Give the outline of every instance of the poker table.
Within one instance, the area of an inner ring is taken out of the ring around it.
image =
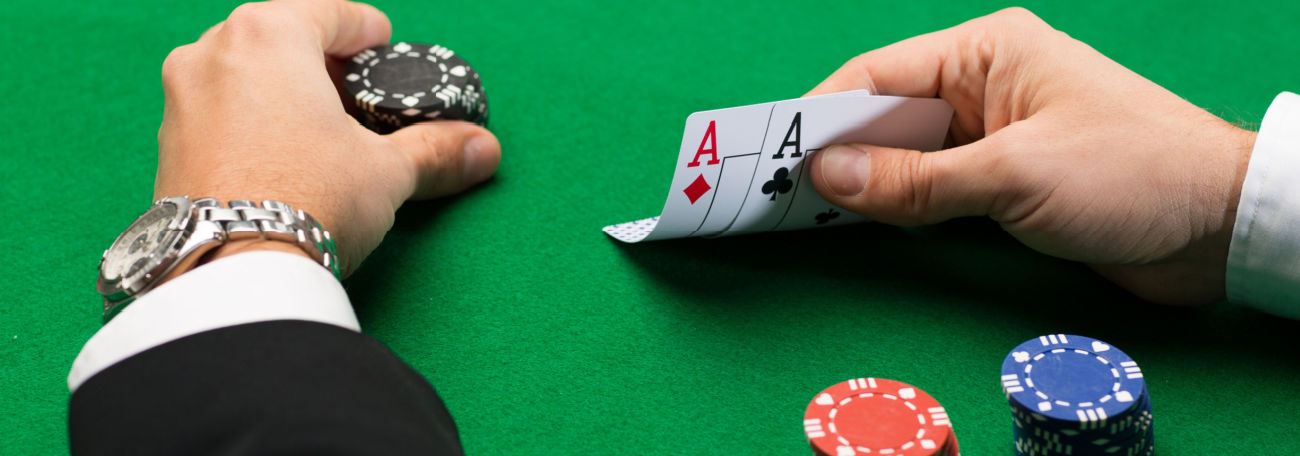
[[[855,54],[1007,7],[996,2],[737,1],[693,2],[480,1],[442,2],[378,0],[394,23],[394,39],[446,44],[481,72],[504,157],[496,178],[458,197],[405,205],[391,233],[357,273],[344,281],[365,331],[384,342],[432,383],[449,404],[469,454],[716,454],[809,455],[802,425],[804,408],[820,389],[857,376],[899,379],[926,390],[947,408],[965,455],[1011,454],[1011,419],[999,379],[1000,364],[1012,346],[1045,333],[1085,334],[1112,342],[1141,363],[1154,407],[1158,455],[1293,454],[1300,450],[1295,412],[1300,403],[1300,324],[1229,303],[1175,309],[1141,302],[1077,263],[1050,258],[1019,244],[991,222],[969,218],[917,229],[865,224],[823,230],[622,244],[607,238],[600,227],[660,213],[685,119],[690,112],[798,97]],[[237,4],[231,1],[50,2],[9,2],[0,12],[6,64],[0,220],[0,437],[0,455],[66,453],[67,371],[77,351],[101,324],[94,280],[100,253],[150,202],[162,105],[158,66],[171,48],[193,41]],[[1031,3],[1027,5],[1051,24],[1225,120],[1254,129],[1277,92],[1300,89],[1300,2],[1097,1]]]

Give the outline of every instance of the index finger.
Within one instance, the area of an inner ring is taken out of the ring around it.
[[[1030,23],[1046,24],[1025,9],[1009,8],[990,15],[974,19],[950,28],[910,38],[860,55],[850,60],[813,89],[806,96],[819,95],[850,90],[867,89],[873,94],[918,97],[942,97],[948,100],[948,94],[969,96],[981,93],[993,60],[998,51],[999,37],[1007,35],[1009,31]]]
[[[277,0],[269,4],[288,8],[307,21],[315,31],[314,41],[326,55],[348,58],[364,49],[387,43],[391,35],[391,24],[386,16],[376,8],[368,4],[341,0]]]
[[[256,51],[252,55],[280,60],[288,56],[319,55],[323,54],[345,59],[365,49],[387,43],[391,34],[391,24],[384,14],[371,5],[341,0],[277,0],[242,4],[233,11],[226,20],[214,26],[204,33],[199,42],[219,43],[223,46]]]
[[[911,38],[853,57],[804,96],[811,96],[852,90],[867,89],[874,95],[889,95],[919,97],[933,97],[938,95],[945,65],[954,63],[954,57],[962,58],[954,52],[958,42],[963,41],[961,26],[951,28]]]

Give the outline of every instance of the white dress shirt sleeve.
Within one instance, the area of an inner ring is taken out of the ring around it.
[[[1226,291],[1230,301],[1254,307],[1278,315],[1300,319],[1300,96],[1284,91],[1276,97],[1266,113],[1258,133],[1243,185],[1228,256],[1226,279]]]
[[[112,365],[151,348],[191,335],[215,329],[249,323],[279,320],[304,320],[334,325],[357,331],[360,327],[343,287],[331,273],[320,265],[305,257],[283,252],[261,251],[243,253],[220,259],[187,272],[149,292],[129,305],[90,338],[73,363],[68,379],[69,390],[74,391],[89,378]]]

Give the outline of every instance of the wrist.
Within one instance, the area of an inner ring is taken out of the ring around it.
[[[97,289],[104,298],[104,317],[105,323],[133,300],[164,283],[201,265],[224,257],[255,250],[283,251],[306,257],[326,268],[336,278],[342,278],[334,242],[329,233],[311,216],[280,201],[231,200],[226,203],[208,197],[191,200],[187,195],[159,199],[122,233],[105,252],[100,264]]]
[[[1230,127],[1232,131],[1224,147],[1225,151],[1220,153],[1227,158],[1227,163],[1223,164],[1227,176],[1223,196],[1216,206],[1222,218],[1212,229],[1217,228],[1217,235],[1225,239],[1230,238],[1234,227],[1242,190],[1257,135],[1256,132],[1235,127]]]
[[[286,242],[263,239],[245,239],[241,240],[229,241],[213,249],[206,254],[196,263],[195,267],[212,262],[218,259],[245,252],[266,250],[286,252],[312,259],[310,255],[298,246]]]

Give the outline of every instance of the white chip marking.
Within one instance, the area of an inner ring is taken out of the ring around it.
[[[804,420],[806,435],[807,433],[808,438],[813,439],[823,437],[826,435],[821,423],[820,419],[816,418]]]

